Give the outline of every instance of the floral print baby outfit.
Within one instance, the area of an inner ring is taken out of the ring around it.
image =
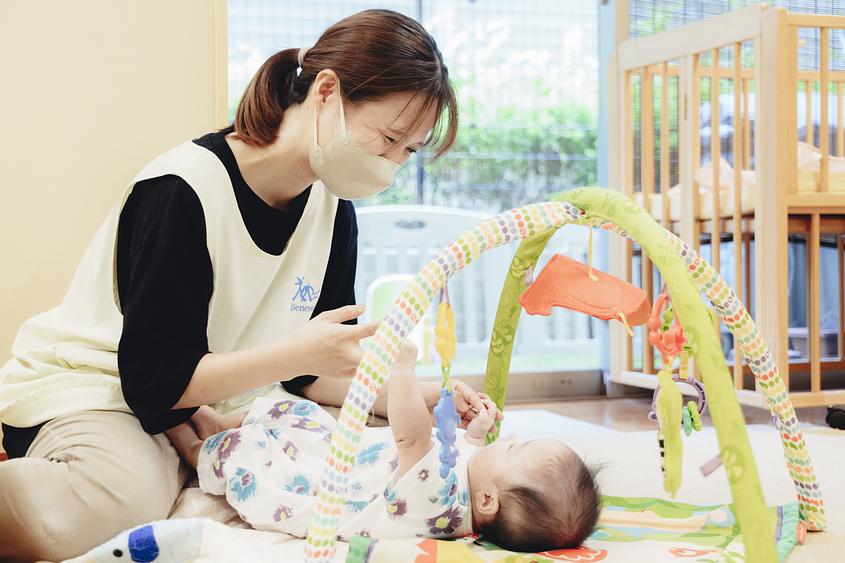
[[[278,531],[305,538],[329,449],[335,419],[313,402],[305,400],[278,400],[259,398],[254,402],[241,427],[211,436],[202,445],[197,469],[202,490],[213,495],[224,495],[244,520],[257,529]],[[419,536],[441,538],[460,537],[472,533],[467,470],[468,459],[474,448],[459,436],[456,445],[459,451],[457,463],[444,479],[440,477],[437,444],[404,475],[396,480],[397,460],[396,448],[389,428],[366,428],[348,483],[348,498],[343,508],[338,534],[343,540],[358,535],[376,538],[395,539]]]

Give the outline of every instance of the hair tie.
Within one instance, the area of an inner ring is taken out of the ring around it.
[[[304,48],[300,48],[299,51],[297,59],[298,63],[298,65],[300,68],[303,66],[303,62],[306,55],[310,47],[306,47]]]

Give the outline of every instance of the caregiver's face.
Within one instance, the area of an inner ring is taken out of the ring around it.
[[[347,126],[364,149],[373,154],[381,156],[399,164],[404,164],[411,155],[422,148],[436,120],[435,108],[431,107],[424,111],[424,98],[410,93],[395,93],[374,101],[363,101],[356,103],[344,102]],[[338,132],[339,111],[333,121],[332,137]]]

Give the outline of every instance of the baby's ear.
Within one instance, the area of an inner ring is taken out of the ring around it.
[[[492,517],[499,511],[499,499],[497,493],[489,491],[481,490],[476,493],[476,510],[482,515]]]

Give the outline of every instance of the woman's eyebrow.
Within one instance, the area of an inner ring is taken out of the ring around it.
[[[400,137],[405,134],[403,131],[396,129],[389,125],[387,125],[382,128],[387,132]]]
[[[394,128],[390,126],[385,126],[384,131],[398,138],[402,137],[406,134],[402,131]],[[414,145],[420,147],[427,145],[428,141],[426,138],[426,140],[409,143],[410,145]]]

